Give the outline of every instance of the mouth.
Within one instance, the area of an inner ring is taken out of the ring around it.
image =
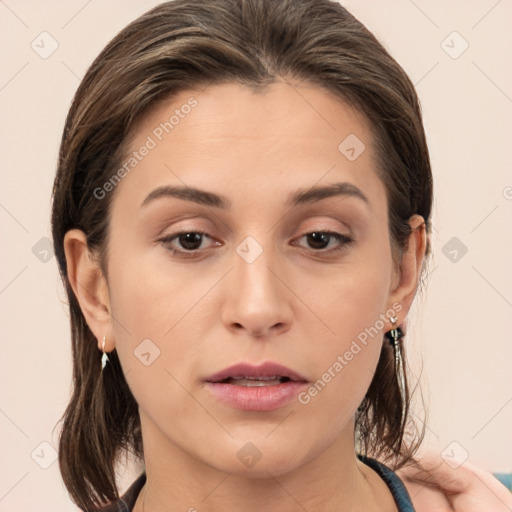
[[[258,377],[243,377],[233,377],[227,378],[218,382],[226,384],[230,384],[239,386],[252,387],[273,386],[281,384],[286,382],[290,382],[292,380],[290,378],[282,376]]]
[[[226,368],[223,370],[206,378],[206,382],[215,383],[222,383],[248,387],[267,386],[277,385],[288,382],[308,382],[306,378],[297,372],[283,365],[272,362],[266,362],[259,365],[253,365],[249,363],[239,363]]]
[[[269,362],[256,366],[246,363],[241,363],[225,369],[205,379],[207,389],[218,399],[225,404],[235,408],[251,411],[270,411],[288,404],[294,400],[297,394],[309,384],[307,379],[298,373],[280,364]]]

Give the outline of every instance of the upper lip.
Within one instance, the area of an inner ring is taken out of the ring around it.
[[[229,378],[245,378],[250,377],[254,378],[261,377],[270,377],[274,376],[281,377],[286,377],[293,381],[307,382],[306,378],[300,374],[280,364],[273,362],[266,362],[259,365],[254,365],[246,362],[242,362],[226,368],[204,379],[208,382],[219,382]]]

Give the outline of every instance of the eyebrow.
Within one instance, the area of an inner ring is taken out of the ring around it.
[[[172,197],[220,209],[227,209],[231,207],[231,202],[227,197],[211,192],[187,186],[161,186],[152,191],[142,202],[141,207],[145,206],[149,203],[157,199],[165,197]],[[343,182],[321,187],[315,187],[308,189],[300,189],[290,194],[286,202],[288,206],[294,206],[313,203],[328,198],[336,196],[342,196],[359,198],[369,205],[369,200],[359,188],[352,184],[347,182]]]
[[[187,186],[161,186],[152,191],[144,200],[141,205],[142,207],[155,200],[164,197],[172,197],[201,204],[212,207],[226,209],[231,206],[231,202],[226,197],[210,192]]]
[[[299,190],[291,194],[287,202],[288,205],[293,206],[302,204],[311,203],[327,198],[338,196],[345,196],[358,198],[368,204],[369,204],[369,200],[361,190],[353,184],[347,182],[343,182],[321,187],[315,187],[305,190]]]

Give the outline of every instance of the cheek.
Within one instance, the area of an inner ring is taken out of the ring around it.
[[[199,276],[192,266],[178,271],[162,256],[157,261],[142,254],[138,255],[132,249],[130,258],[112,254],[109,272],[110,300],[116,348],[127,380],[137,401],[142,404],[155,402],[155,392],[161,389],[168,391],[166,397],[180,397],[183,390],[177,382],[187,385],[187,381],[194,369],[194,361],[200,360],[206,333],[210,331],[210,323],[219,315],[212,302],[213,294],[209,293],[222,274],[212,272]]]
[[[141,253],[140,257],[117,258],[117,263],[113,264],[109,279],[111,287],[110,301],[114,318],[129,332],[134,335],[160,339],[166,338],[199,303],[218,278],[212,273],[199,278],[193,268],[174,267],[163,257],[153,258]],[[111,262],[115,261],[113,256]]]
[[[369,258],[366,264],[354,265],[333,273],[328,280],[328,285],[320,288],[309,285],[307,297],[311,300],[325,327],[317,343],[304,345],[305,356],[315,376],[315,382],[302,397],[301,403],[313,405],[320,416],[331,415],[334,409],[337,413],[332,419],[342,425],[355,410],[363,399],[371,382],[381,351],[385,326],[383,319],[386,313],[390,279],[385,262],[373,261]]]
[[[326,341],[333,340],[327,344],[339,349],[368,329],[376,327],[379,332],[384,326],[381,317],[386,312],[390,286],[390,275],[388,262],[383,258],[361,255],[357,261],[351,261],[338,268],[331,269],[329,273],[314,282],[308,277],[303,279],[304,295],[326,327]]]
[[[170,272],[141,258],[120,258],[116,260],[112,257],[112,269],[109,273],[111,295],[110,300],[117,351],[125,377],[135,399],[144,411],[164,424],[178,413],[189,417],[194,414],[194,402],[188,397],[180,383],[187,385],[185,380],[187,365],[182,362],[193,360],[195,350],[194,340],[200,338],[193,331],[194,326],[189,321],[188,313],[196,311],[195,305],[208,289],[207,284],[192,279],[180,272]]]

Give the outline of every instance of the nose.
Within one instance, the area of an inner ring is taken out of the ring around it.
[[[270,251],[265,250],[255,261],[249,262],[235,254],[235,266],[230,275],[227,284],[227,292],[222,311],[222,320],[225,326],[234,333],[244,333],[254,337],[267,337],[285,332],[290,329],[292,320],[292,307],[290,303],[291,294],[286,286],[284,277]]]

